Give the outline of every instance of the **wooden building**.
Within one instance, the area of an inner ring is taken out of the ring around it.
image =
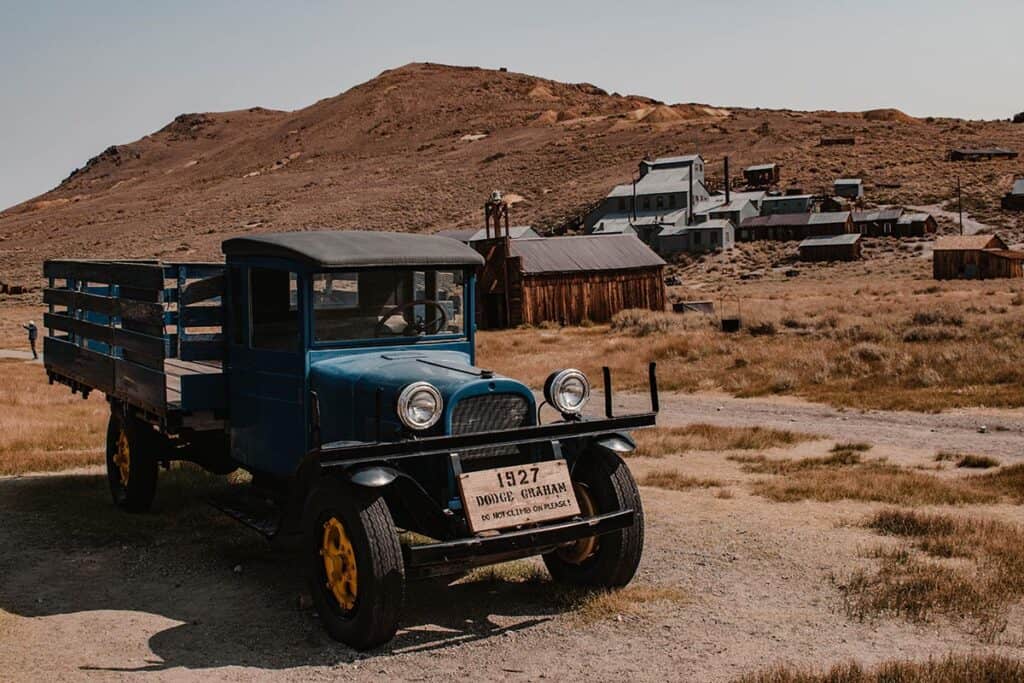
[[[963,148],[951,149],[948,154],[949,161],[976,161],[996,159],[1016,159],[1019,154],[1015,151],[1003,148],[994,147],[990,148]]]
[[[1015,181],[1012,190],[1002,197],[1001,205],[1004,210],[1024,210],[1024,178],[1020,178]]]
[[[774,163],[753,165],[745,168],[743,173],[747,186],[751,188],[762,188],[769,187],[778,183],[780,179],[780,167]]]
[[[874,237],[884,237],[897,236],[899,220],[904,212],[901,208],[886,208],[852,212],[852,219],[856,231],[862,235]]]
[[[861,259],[861,235],[856,233],[842,235],[811,237],[804,240],[799,244],[799,255],[801,261],[852,261]]]
[[[607,322],[619,311],[631,308],[665,310],[666,298],[663,277],[664,261],[632,234],[558,237],[512,240],[503,236],[471,243],[486,258],[478,286],[478,320],[481,327],[493,329],[536,324],[549,321],[565,324],[579,324],[584,321]]]
[[[899,237],[921,237],[937,233],[937,221],[931,214],[920,212],[904,213],[898,218],[896,229],[896,235]]]
[[[854,227],[851,212],[820,212],[816,213],[804,213],[778,214],[751,218],[743,221],[739,227],[737,241],[768,240],[802,240],[809,237],[853,233]]]
[[[996,235],[977,235],[940,237],[935,243],[933,257],[933,275],[935,279],[971,279],[1016,278],[1024,276],[1024,252],[1009,250],[1005,242]]]

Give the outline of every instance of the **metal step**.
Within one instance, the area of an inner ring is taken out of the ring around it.
[[[279,505],[265,494],[246,485],[247,486],[233,486],[228,490],[217,493],[208,500],[211,505],[234,519],[264,535],[268,539],[274,538],[280,530],[283,512]]]

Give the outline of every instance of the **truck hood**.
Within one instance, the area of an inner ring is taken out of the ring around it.
[[[322,441],[375,441],[377,427],[376,410],[378,389],[381,395],[381,439],[389,440],[401,439],[405,431],[396,414],[397,397],[403,388],[412,382],[425,381],[435,386],[441,393],[444,403],[444,412],[437,425],[419,435],[448,433],[452,408],[460,399],[490,393],[519,393],[528,399],[531,415],[535,412],[534,398],[529,388],[519,382],[472,365],[467,354],[456,351],[386,351],[334,357],[312,363],[310,371],[310,389],[315,392],[320,406]]]

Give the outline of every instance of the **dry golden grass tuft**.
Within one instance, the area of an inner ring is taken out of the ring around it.
[[[691,451],[752,450],[794,445],[801,442],[815,440],[819,437],[785,430],[778,430],[759,427],[726,427],[707,424],[695,424],[684,427],[658,428],[638,431],[635,435],[637,446],[636,455],[656,458]]]
[[[953,505],[994,503],[1003,500],[1019,504],[1024,502],[1024,465],[1013,465],[988,473],[956,478],[943,478],[917,471],[905,469],[879,461],[859,462],[859,455],[846,452],[820,458],[808,458],[794,461],[770,460],[760,456],[748,458],[729,456],[731,460],[743,462],[747,471],[785,476],[754,482],[752,492],[776,502],[792,502],[806,500],[829,502],[845,499],[879,502],[904,505]]]
[[[674,586],[640,584],[634,583],[621,589],[612,591],[587,591],[576,589],[564,589],[560,591],[558,599],[559,604],[573,611],[575,619],[583,624],[622,617],[644,617],[653,607],[664,606],[681,606],[689,603],[690,599],[686,592]]]
[[[37,364],[13,360],[0,360],[0,433],[0,476],[37,471],[51,471],[103,463],[106,422],[110,410],[101,395],[93,394],[87,401],[62,386],[49,386],[44,369]]]
[[[988,456],[968,454],[961,457],[957,463],[957,467],[962,468],[985,469],[997,467],[1001,464],[999,460]]]
[[[993,483],[967,479],[941,479],[935,476],[882,463],[873,462],[839,469],[834,467],[818,466],[790,470],[784,478],[758,481],[753,484],[753,492],[775,502],[792,502],[804,500],[831,502],[846,499],[908,505],[951,505],[993,503],[1001,497]]]
[[[838,452],[834,450],[829,455],[821,457],[810,457],[793,460],[777,459],[770,459],[762,455],[752,456],[743,456],[739,455],[727,456],[728,460],[741,463],[741,469],[745,472],[763,474],[783,475],[799,471],[826,468],[844,467],[861,464],[861,457],[857,452],[843,450]]]
[[[582,623],[590,623],[627,616],[636,617],[644,616],[651,608],[660,605],[680,605],[689,603],[689,596],[681,589],[671,586],[641,584],[633,583],[619,590],[592,590],[556,585],[542,566],[530,560],[517,560],[472,570],[458,583],[530,584],[544,590],[549,598],[562,609],[571,612],[573,619]]]
[[[1024,594],[1024,529],[1016,525],[988,519],[964,518],[896,509],[878,511],[864,525],[881,534],[901,539],[906,543],[898,549],[881,549],[874,553],[881,563],[875,570],[857,570],[839,585],[845,596],[847,610],[854,616],[861,618],[882,613],[891,613],[915,620],[926,620],[937,614],[973,621],[980,636],[991,638],[1005,628],[1004,615],[1009,606],[1019,601]]]
[[[546,584],[551,582],[550,577],[544,568],[534,562],[526,560],[517,560],[476,568],[469,572],[460,582],[467,583],[479,582],[502,583],[529,583]]]
[[[683,491],[695,488],[710,488],[723,486],[721,481],[708,478],[700,478],[682,474],[671,470],[656,470],[642,476],[638,483],[644,486],[648,486],[670,490]]]
[[[923,661],[890,661],[868,668],[854,662],[835,665],[826,671],[807,670],[786,665],[779,665],[764,671],[746,675],[736,679],[736,683],[966,683],[1006,681],[1018,681],[1024,679],[1024,662],[995,655],[953,654],[941,659],[931,659]]]

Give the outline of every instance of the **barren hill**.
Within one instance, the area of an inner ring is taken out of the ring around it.
[[[982,144],[1024,148],[1024,126],[1001,122],[913,119],[893,110],[876,114],[725,109],[699,104],[668,105],[645,97],[610,94],[589,84],[564,84],[524,74],[430,64],[412,64],[384,73],[341,94],[292,113],[262,109],[183,115],[137,142],[105,149],[49,192],[0,213],[0,280],[35,285],[43,258],[59,256],[201,258],[217,257],[219,241],[232,233],[326,227],[428,231],[479,224],[482,200],[496,187],[523,197],[513,210],[514,221],[552,228],[577,215],[615,184],[629,179],[640,157],[700,150],[709,161],[709,174],[720,173],[719,158],[730,154],[735,170],[749,163],[775,161],[783,164],[783,183],[816,192],[837,176],[863,176],[873,200],[925,204],[949,199],[955,173],[961,173],[970,205],[1011,226],[1015,218],[998,214],[998,197],[1024,169],[1020,161],[958,166],[942,160],[948,146]],[[856,136],[855,147],[820,147],[821,136]]]

